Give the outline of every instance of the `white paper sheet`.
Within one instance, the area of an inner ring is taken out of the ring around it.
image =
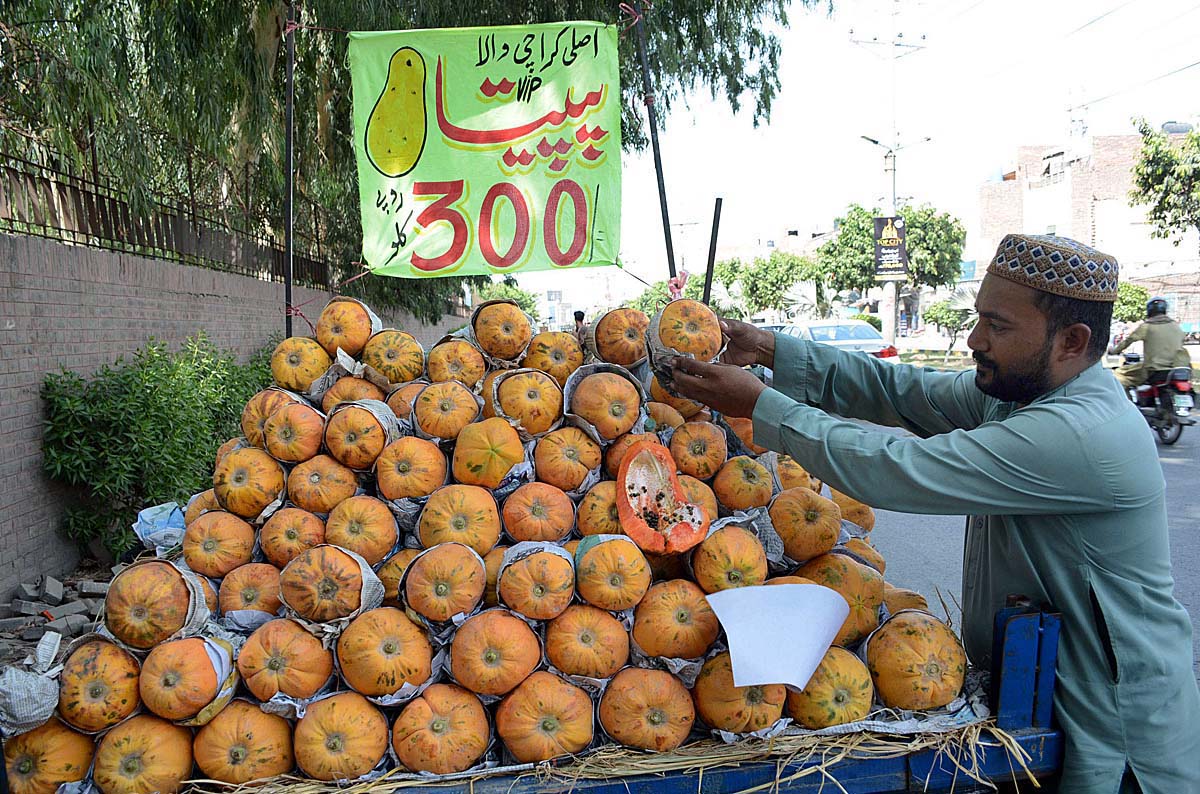
[[[770,684],[784,684],[803,690],[849,614],[848,604],[838,592],[820,585],[788,584],[734,588],[707,595],[708,601],[726,632],[735,684],[739,687]]]

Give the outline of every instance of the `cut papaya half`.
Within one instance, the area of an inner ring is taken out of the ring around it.
[[[642,441],[631,446],[621,461],[617,482],[617,500],[618,514],[623,531],[644,551],[660,555],[679,554],[692,549],[706,537],[710,521],[702,505],[690,503],[676,473],[676,464],[669,451],[659,443]]]

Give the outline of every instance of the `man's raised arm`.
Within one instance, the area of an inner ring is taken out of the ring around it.
[[[829,346],[800,340],[785,334],[771,334],[744,323],[723,321],[731,345],[726,360],[734,364],[758,363],[773,369],[773,389],[792,399],[844,417],[865,420],[881,425],[901,427],[922,436],[929,436],[959,428],[970,429],[983,422],[983,411],[986,398],[973,384],[973,372],[946,373],[899,364],[889,364],[867,354],[841,351]]]
[[[754,438],[759,444],[790,455],[815,476],[848,495],[882,509],[923,514],[1001,514],[1005,515],[1102,512],[1140,506],[1161,495],[1161,473],[1148,471],[1135,482],[1116,481],[1110,476],[1133,440],[1122,437],[1123,427],[1085,427],[1060,415],[1054,406],[1028,408],[1004,422],[990,422],[972,430],[956,430],[925,439],[896,437],[843,421],[768,389],[761,394],[754,412]]]

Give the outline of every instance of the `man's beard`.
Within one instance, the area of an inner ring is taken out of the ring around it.
[[[1002,401],[1027,404],[1050,390],[1049,362],[1053,347],[1054,337],[1050,335],[1038,355],[1020,370],[998,370],[994,362],[977,352],[973,353],[973,360],[991,373],[990,383],[981,383],[979,372],[976,376],[975,385],[986,394]]]

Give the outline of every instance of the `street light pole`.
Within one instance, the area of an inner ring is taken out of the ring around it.
[[[884,285],[883,335],[887,344],[894,346],[896,340],[898,323],[897,319],[899,298],[898,282],[894,279],[889,279]],[[891,195],[891,215],[895,217],[898,211],[897,202],[896,179],[896,154],[894,149],[889,148],[884,157],[884,163],[885,173],[890,170],[892,186]]]
[[[862,139],[885,150],[884,159],[884,172],[891,175],[891,214],[894,218],[898,213],[898,207],[896,167],[897,152],[907,147],[931,141],[929,136],[914,142],[889,146],[876,139],[863,135]],[[890,280],[883,284],[884,296],[882,302],[884,310],[881,317],[883,328],[882,333],[887,344],[894,344],[896,335],[898,300],[898,282]]]
[[[897,214],[895,155],[901,148],[897,123],[898,84],[897,75],[897,61],[901,58],[924,49],[925,34],[919,34],[919,38],[911,35],[906,39],[899,27],[900,0],[892,0],[891,25],[890,36],[883,40],[878,36],[868,38],[861,36],[855,39],[855,30],[850,30],[851,42],[870,48],[886,47],[890,52],[891,104],[892,116],[891,147],[874,139],[862,136],[866,140],[887,150],[885,157],[885,172],[890,168],[892,175],[892,216]],[[889,280],[884,284],[883,315],[883,334],[888,344],[894,344],[897,315],[898,287],[896,282]]]
[[[897,214],[898,210],[897,202],[896,173],[896,155],[894,150],[889,149],[884,157],[884,165],[885,173],[891,171],[891,212],[894,217]]]

